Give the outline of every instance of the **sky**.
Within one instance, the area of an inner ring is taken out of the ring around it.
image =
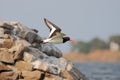
[[[43,37],[48,37],[49,31],[49,30],[44,23],[44,20],[42,19],[46,18],[55,24],[59,26],[62,30],[62,32],[69,36],[73,39],[77,41],[80,40],[84,41],[88,41],[96,37],[98,37],[106,41],[108,40],[111,35],[119,35],[120,33],[120,0],[0,0],[0,20],[5,20],[21,22],[22,24],[31,28],[34,28],[39,30],[39,32],[38,34]],[[70,49],[71,44],[68,42],[67,43],[58,45],[54,45],[56,46],[63,52],[68,52]]]

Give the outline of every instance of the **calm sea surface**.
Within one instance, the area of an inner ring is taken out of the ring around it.
[[[88,79],[91,80],[120,80],[120,63],[74,63],[77,68],[84,74],[85,74]]]

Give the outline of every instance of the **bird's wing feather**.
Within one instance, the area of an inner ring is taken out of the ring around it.
[[[56,36],[55,34],[52,38],[63,38],[64,34],[63,36],[63,33],[56,32]]]
[[[45,23],[50,30],[49,38],[50,38],[56,34],[56,32],[61,32],[61,29],[57,26],[51,22],[44,18]]]
[[[57,29],[53,28],[50,32],[49,37],[50,38],[55,34],[55,30]]]

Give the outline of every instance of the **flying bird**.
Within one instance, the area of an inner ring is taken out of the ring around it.
[[[75,42],[75,41],[71,39],[71,38],[67,36],[63,33],[61,33],[61,29],[59,27],[48,20],[44,18],[44,21],[47,26],[50,30],[49,37],[46,39],[40,42],[45,44],[46,43],[59,44],[64,43],[68,41],[69,41],[74,44]]]

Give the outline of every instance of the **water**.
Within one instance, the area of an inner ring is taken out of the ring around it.
[[[120,63],[75,63],[75,65],[82,73],[86,75],[86,77],[90,80],[120,80]]]

